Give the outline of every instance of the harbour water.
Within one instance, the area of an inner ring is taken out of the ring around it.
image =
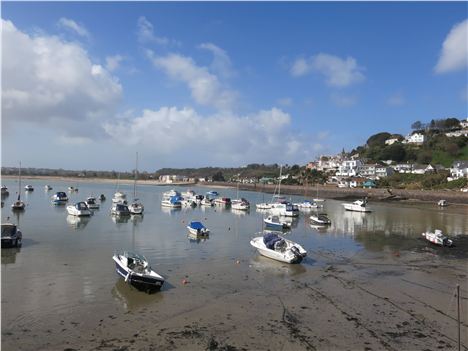
[[[371,203],[373,213],[365,214],[344,211],[341,201],[326,199],[324,211],[331,217],[332,225],[325,228],[313,227],[306,212],[292,220],[292,229],[286,236],[302,245],[309,253],[301,265],[288,266],[259,256],[248,241],[263,229],[264,213],[255,210],[255,203],[268,201],[272,195],[241,191],[239,195],[251,201],[251,211],[242,212],[216,207],[169,209],[161,207],[162,193],[172,188],[159,186],[138,186],[138,197],[145,206],[144,215],[120,220],[110,215],[111,200],[116,188],[115,184],[81,182],[76,184],[58,181],[50,183],[54,190],[44,191],[44,180],[23,180],[23,184],[32,184],[36,190],[29,192],[21,191],[21,195],[27,205],[25,211],[19,214],[11,211],[10,206],[16,197],[17,181],[4,179],[3,183],[9,187],[10,195],[3,199],[2,222],[8,220],[18,224],[23,233],[23,246],[17,249],[2,249],[2,330],[5,349],[12,349],[15,340],[30,335],[32,340],[21,349],[33,349],[33,335],[47,335],[65,328],[63,336],[55,335],[51,344],[43,343],[39,348],[57,347],[66,343],[65,336],[70,327],[62,324],[71,322],[83,325],[83,321],[96,322],[103,319],[92,315],[103,316],[136,313],[143,308],[160,308],[169,316],[181,300],[193,299],[194,306],[200,298],[191,296],[193,292],[180,283],[182,279],[201,289],[210,278],[219,281],[206,296],[221,296],[246,284],[246,274],[253,269],[261,276],[261,287],[266,291],[279,282],[288,285],[298,277],[304,279],[313,271],[330,265],[330,254],[341,259],[361,254],[376,254],[402,252],[430,252],[443,258],[466,261],[468,255],[465,237],[468,233],[468,212],[466,206],[451,206],[442,209],[433,204]],[[120,249],[133,250],[146,256],[155,270],[166,278],[166,283],[160,293],[149,295],[134,290],[116,275],[112,258],[113,252]],[[65,206],[53,206],[51,196],[57,191],[66,191],[69,195],[69,204],[84,200],[89,196],[105,195],[106,199],[90,218],[79,218],[67,215]],[[421,238],[422,231],[442,229],[444,233],[461,238],[455,252],[429,246]],[[200,220],[212,231],[208,239],[196,241],[189,239],[186,227],[191,220]],[[236,198],[236,189],[216,189],[224,197]],[[132,185],[119,185],[131,201],[133,189]],[[203,187],[192,187],[196,193],[205,194],[211,188]],[[68,186],[78,187],[78,192],[67,192]],[[291,196],[292,202],[304,200],[299,196]],[[92,341],[90,326],[86,333]],[[243,273],[230,274],[233,269]],[[249,287],[259,289],[252,282]],[[175,188],[181,192],[188,188]]]

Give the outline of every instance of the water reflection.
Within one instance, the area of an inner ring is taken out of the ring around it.
[[[177,214],[181,212],[181,208],[177,208],[165,207],[161,206],[161,211],[163,214],[170,215],[172,216]]]
[[[304,273],[308,270],[301,264],[288,264],[277,261],[257,254],[257,255],[250,259],[249,263],[251,264],[248,266],[261,272],[267,273],[271,275],[282,277],[299,275]]]
[[[237,216],[242,217],[248,215],[250,215],[250,210],[240,210],[231,208],[231,213],[232,213]]]
[[[199,244],[205,242],[209,239],[209,234],[202,235],[198,235],[193,233],[189,233],[187,236],[190,242]]]
[[[112,289],[111,294],[115,301],[121,305],[126,311],[133,311],[148,305],[158,303],[162,301],[165,295],[161,293],[151,294],[146,294],[139,291],[130,285],[124,282],[124,280],[119,278]],[[163,285],[163,289],[167,283],[167,282]]]
[[[86,227],[90,220],[90,217],[81,217],[69,215],[67,215],[66,220],[68,224],[72,229],[77,230],[82,230]]]
[[[131,217],[130,215],[126,216],[111,215],[111,218],[114,223],[120,225],[118,224],[123,224],[128,223]]]
[[[14,247],[10,248],[2,248],[1,251],[1,264],[4,265],[12,264],[16,263],[16,256],[19,252],[20,254],[21,248],[19,247]]]

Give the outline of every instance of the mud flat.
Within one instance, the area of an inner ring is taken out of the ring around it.
[[[170,281],[177,282],[187,277],[189,283],[168,287],[159,294],[147,295],[135,292],[120,279],[112,291],[113,298],[121,303],[87,307],[86,303],[72,309],[47,313],[42,320],[32,320],[23,315],[2,325],[2,350],[239,350],[452,350],[457,348],[455,285],[461,283],[462,311],[468,311],[467,260],[466,253],[446,254],[437,248],[421,248],[413,251],[401,252],[361,253],[348,258],[326,250],[313,252],[302,265],[283,265],[261,257],[240,261],[232,259],[214,265],[206,261],[196,268],[177,266]],[[462,317],[462,349],[467,349],[468,320],[466,312]]]

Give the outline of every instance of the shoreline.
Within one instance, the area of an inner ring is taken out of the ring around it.
[[[308,197],[316,197],[317,189],[319,197],[324,198],[342,200],[348,200],[366,197],[370,200],[374,201],[395,202],[415,203],[422,202],[436,202],[443,199],[450,203],[468,206],[468,193],[463,193],[459,191],[447,190],[416,190],[396,189],[376,188],[372,189],[354,188],[339,188],[335,186],[329,186],[325,185],[306,187],[295,185],[281,185],[281,193],[287,195],[304,195]],[[137,180],[138,185],[167,186],[198,186],[212,188],[237,188],[237,183],[223,182],[181,182],[167,183],[154,180]],[[87,178],[73,177],[51,176],[22,176],[23,179],[43,180],[68,181],[71,183],[99,183],[112,184],[117,182],[117,179],[101,178]],[[277,185],[243,184],[239,184],[239,189],[244,190],[274,194]],[[120,179],[120,184],[131,185],[134,181],[130,179]],[[8,175],[2,175],[2,178],[9,179],[16,179],[16,176]]]

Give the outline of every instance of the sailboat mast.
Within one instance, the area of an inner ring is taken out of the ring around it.
[[[279,180],[278,193],[278,197],[280,194],[281,185],[282,175],[282,165],[280,165],[280,173]]]
[[[18,197],[18,201],[20,201],[21,187],[21,162],[19,162],[19,184]]]
[[[134,198],[136,198],[136,182],[137,178],[138,162],[138,152],[136,152],[136,164],[134,176]]]

